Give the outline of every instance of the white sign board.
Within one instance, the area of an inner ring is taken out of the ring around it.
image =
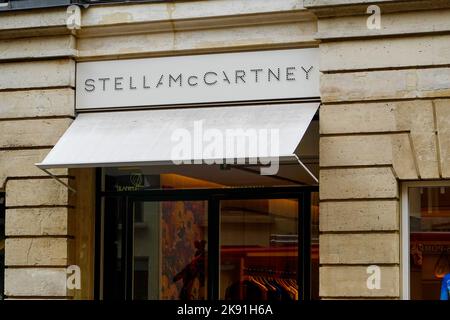
[[[183,56],[91,62],[82,62],[77,64],[76,99],[77,110],[124,107],[169,105],[281,99],[310,98],[319,98],[319,82],[318,49],[309,47],[308,49],[298,49],[263,51]]]

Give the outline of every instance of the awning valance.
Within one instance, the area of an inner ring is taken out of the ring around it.
[[[299,103],[291,104],[214,107],[178,108],[88,113],[80,113],[72,124],[43,161],[35,165],[42,169],[60,168],[129,166],[160,165],[172,164],[180,161],[197,160],[209,161],[213,158],[244,158],[248,159],[278,157],[282,160],[288,158],[296,158],[294,152],[318,109],[319,103]],[[235,136],[241,134],[247,139],[256,139],[257,143],[246,147],[228,148],[230,144],[228,139],[230,134]],[[217,153],[217,149],[223,149],[222,153]]]

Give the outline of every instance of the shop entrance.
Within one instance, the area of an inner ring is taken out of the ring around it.
[[[98,170],[97,190],[96,247],[96,297],[100,299],[178,299],[275,300],[305,300],[318,298],[318,271],[319,267],[318,228],[319,211],[317,182],[310,177],[318,175],[318,122],[315,118],[311,123],[296,151],[300,160],[289,158],[280,158],[279,171],[271,175],[261,175],[261,165],[249,163],[230,165],[208,164],[132,166],[128,167],[109,167]]]
[[[103,280],[98,282],[98,295],[104,299],[123,299],[132,300],[163,299],[202,300],[206,299],[251,300],[255,301],[274,300],[307,300],[318,296],[318,193],[317,187],[305,186],[283,186],[279,187],[246,187],[191,189],[137,190],[126,188],[121,191],[105,191],[101,193],[102,211],[102,231],[99,241],[103,259],[98,264],[98,272]],[[136,186],[142,177],[130,176]],[[115,181],[115,186],[126,187]]]

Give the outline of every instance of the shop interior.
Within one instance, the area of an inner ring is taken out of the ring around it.
[[[314,182],[310,175],[297,162],[281,163],[278,175],[265,176],[259,175],[259,167],[254,165],[202,165],[156,166],[125,168],[103,168],[102,173],[103,267],[101,271],[103,275],[102,295],[104,299],[123,298],[123,291],[128,299],[164,299],[199,300],[211,298],[208,277],[216,277],[218,281],[217,298],[225,300],[269,301],[286,301],[318,298],[318,277],[319,261],[318,230],[319,208],[318,190],[308,193],[308,210],[302,210],[299,194],[291,192],[295,187],[310,186]],[[314,120],[298,148],[302,161],[313,174],[318,174],[318,122]],[[154,197],[147,198],[139,196],[137,200],[124,200],[124,194],[152,194],[163,190],[173,191],[182,198],[159,199]],[[240,193],[218,200],[217,217],[211,222],[211,191],[228,194],[231,189]],[[300,262],[306,254],[308,263],[308,294],[302,291],[304,280],[300,275],[304,266]],[[275,188],[278,194],[246,197],[247,190]],[[309,231],[303,234],[300,221],[304,212],[308,212]],[[218,247],[213,248],[210,227],[218,231]],[[218,262],[209,260],[211,251],[219,249]],[[308,236],[308,252],[302,252],[302,239]],[[217,275],[210,275],[211,264],[217,264]],[[192,198],[182,196],[194,191]],[[131,287],[125,280],[132,277]],[[132,228],[123,227],[132,223]],[[114,246],[104,245],[112,242]],[[205,197],[200,196],[205,191]]]

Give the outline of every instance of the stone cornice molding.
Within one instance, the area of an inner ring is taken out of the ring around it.
[[[303,0],[279,0],[275,1],[259,0],[216,0],[212,1],[192,1],[173,3],[144,3],[120,5],[99,5],[81,9],[81,28],[76,30],[69,30],[66,26],[67,15],[66,8],[54,8],[43,10],[34,10],[0,13],[0,39],[4,39],[67,34],[73,34],[77,37],[90,37],[147,33],[174,32],[193,30],[228,28],[239,26],[263,25],[315,20],[315,16],[303,7]]]
[[[342,16],[359,15],[367,14],[365,13],[369,5],[378,5],[383,13],[406,12],[450,8],[450,1],[446,0],[304,0],[304,7],[313,12],[316,16],[321,18]]]

